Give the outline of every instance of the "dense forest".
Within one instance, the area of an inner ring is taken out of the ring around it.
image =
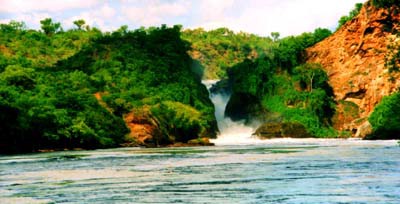
[[[304,49],[317,43],[332,34],[330,30],[321,28],[296,36],[281,38],[278,32],[271,33],[271,37],[262,37],[241,32],[237,33],[225,28],[208,31],[202,29],[184,30],[178,25],[171,27],[163,26],[129,30],[126,25],[113,32],[104,32],[86,25],[84,20],[74,21],[75,28],[65,31],[58,23],[49,18],[41,20],[41,30],[28,29],[23,22],[12,21],[7,24],[0,24],[0,152],[36,151],[42,149],[102,148],[119,146],[123,144],[160,146],[202,138],[215,138],[218,132],[213,106],[206,87],[200,83],[202,79],[222,79],[215,89],[222,88],[229,91],[231,95],[225,114],[235,120],[245,120],[249,125],[255,121],[260,122],[296,123],[313,137],[336,137],[350,134],[332,129],[331,120],[335,113],[334,93],[328,82],[328,76],[321,65],[304,63]],[[399,93],[384,99],[369,119],[375,132],[370,138],[391,138],[399,132],[398,109]],[[133,115],[137,124],[155,129],[150,138],[140,141],[134,136],[126,118],[128,114]],[[360,12],[361,5],[357,4],[354,10],[339,20],[340,27]],[[396,66],[399,52],[395,51],[391,60]],[[388,7],[380,1],[371,1],[379,7]]]
[[[272,32],[270,37],[264,37],[243,33],[236,33],[226,28],[222,28],[205,32],[203,29],[187,30],[183,31],[183,38],[192,43],[191,56],[202,66],[199,72],[204,74],[204,79],[212,78],[225,79],[212,90],[230,90],[232,95],[228,103],[225,114],[234,120],[245,120],[249,124],[255,121],[259,123],[270,122],[293,122],[302,124],[312,136],[325,137],[336,137],[339,133],[332,128],[330,121],[335,111],[332,89],[327,82],[328,78],[322,67],[317,64],[304,64],[304,49],[324,39],[332,34],[330,30],[319,28],[312,33],[304,33],[298,36],[292,36],[281,39],[279,32]]]
[[[47,148],[97,148],[118,146],[128,139],[124,137],[129,131],[123,119],[123,115],[132,111],[139,112],[147,110],[149,115],[155,119],[160,133],[146,143],[167,144],[179,141],[183,142],[200,137],[215,137],[217,130],[213,105],[209,99],[207,90],[201,83],[201,76],[193,75],[191,71],[192,61],[187,52],[191,45],[180,39],[180,26],[143,29],[128,31],[125,26],[111,33],[103,33],[95,28],[83,27],[84,22],[76,22],[77,28],[63,32],[59,25],[50,19],[41,20],[42,31],[29,30],[20,21],[1,25],[0,32],[1,51],[0,56],[0,113],[1,151],[29,151]]]
[[[256,49],[258,58],[247,57],[241,62],[225,68],[228,79],[215,87],[215,91],[230,89],[232,94],[227,106],[225,114],[235,120],[245,120],[250,126],[254,121],[256,125],[260,123],[269,124],[295,124],[296,128],[304,127],[309,135],[316,137],[349,137],[352,133],[348,131],[337,131],[332,126],[332,121],[337,115],[338,103],[345,103],[341,101],[335,101],[333,91],[328,82],[329,78],[321,65],[304,63],[304,50],[331,35],[331,30],[318,28],[312,33],[304,33],[298,36],[290,36],[279,40],[279,33],[272,33],[268,45],[264,45],[265,50]],[[389,139],[398,138],[398,106],[394,105],[399,101],[395,94],[386,98],[377,106],[369,119],[373,132],[367,139]],[[399,46],[389,46],[389,56],[386,60],[385,65],[390,73],[398,71],[399,57]],[[363,4],[357,3],[349,14],[340,18],[338,22],[338,29],[359,14]],[[397,5],[397,1],[369,1],[366,3],[379,8],[397,9],[392,5]],[[355,108],[346,105],[347,114],[353,114]],[[229,32],[225,31],[220,34],[219,39],[230,39],[226,37]],[[194,47],[195,50],[203,50],[202,48]],[[304,131],[299,129],[297,131]]]
[[[181,37],[191,43],[191,49],[189,53],[194,60],[194,67],[196,72],[203,74],[203,78],[208,79],[221,79],[227,77],[227,69],[247,59],[256,59],[256,58],[272,54],[272,47],[276,45],[270,37],[262,37],[252,34],[245,33],[243,32],[235,33],[227,28],[223,28],[207,31],[201,28],[189,30],[184,30]],[[279,33],[275,32],[273,34],[275,40],[279,37]]]
[[[263,122],[292,122],[299,123],[304,126],[311,135],[319,137],[334,137],[338,134],[331,126],[331,119],[334,113],[334,102],[332,89],[328,83],[328,77],[320,64],[308,64],[303,62],[303,54],[304,49],[328,37],[331,33],[328,29],[322,29],[318,28],[312,33],[304,33],[295,37],[287,37],[276,41],[277,44],[273,50],[273,57],[265,56],[252,61],[248,59],[234,66],[228,70],[229,84],[232,88],[232,95],[226,109],[226,115],[235,120],[240,120],[245,119],[249,124],[255,120]]]

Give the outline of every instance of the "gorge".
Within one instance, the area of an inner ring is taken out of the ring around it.
[[[281,36],[278,31],[264,36],[230,30],[235,28],[204,29],[197,27],[162,24],[158,27],[141,27],[131,30],[126,24],[114,30],[94,27],[104,18],[120,23],[122,14],[133,22],[168,21],[168,15],[178,20],[180,15],[185,15],[184,22],[194,20],[197,12],[208,18],[213,13],[222,20],[228,20],[236,12],[226,13],[214,8],[220,6],[244,10],[248,4],[261,5],[254,9],[263,13],[279,11],[272,19],[258,18],[251,20],[258,27],[266,26],[268,21],[280,22],[287,17],[299,18],[301,13],[322,13],[317,19],[306,19],[316,22],[329,17],[323,11],[333,10],[350,0],[312,1],[214,1],[184,1],[178,0],[158,1],[44,1],[39,4],[35,0],[0,1],[0,204],[105,203],[240,203],[263,204],[267,203],[400,204],[400,0],[370,0],[357,4],[349,14],[340,18],[337,29],[319,28],[293,36]],[[81,19],[74,20],[72,27],[64,29],[58,21],[64,6],[68,7],[65,13],[82,11],[88,23]],[[52,9],[53,18],[40,19],[40,29],[31,29],[22,21],[3,22],[5,17],[34,20],[47,14],[41,12]],[[282,12],[274,4],[296,9],[289,13]],[[24,16],[11,16],[10,8],[14,9]],[[257,17],[251,10],[240,17]],[[90,15],[81,6],[89,6],[94,15]],[[299,26],[291,22],[281,26],[290,28]],[[29,16],[28,6],[39,11]],[[232,21],[236,25],[244,22]],[[206,10],[199,3],[206,5]]]
[[[195,145],[207,144],[210,139],[216,143],[231,143],[231,136],[236,135],[239,144],[252,140],[251,135],[264,139],[288,137],[346,138],[353,137],[372,139],[397,139],[400,134],[397,101],[399,82],[399,5],[390,1],[375,1],[371,0],[357,6],[334,33],[329,29],[321,28],[295,36],[279,37],[279,33],[274,33],[273,38],[240,32],[236,33],[224,27],[208,31],[201,28],[183,29],[181,25],[144,28],[129,30],[124,26],[112,32],[103,32],[96,28],[77,26],[79,27],[63,31],[58,23],[49,18],[41,21],[42,30],[27,29],[23,22],[14,21],[0,25],[0,119],[2,138],[0,145],[1,153],[11,153],[77,149],[88,149],[137,146],[156,147]],[[222,80],[214,86],[230,92],[209,94],[200,80]]]
[[[230,91],[220,90],[212,91],[212,87],[216,85],[219,82],[216,80],[207,80],[202,82],[208,89],[210,93],[210,98],[214,105],[215,109],[215,116],[217,121],[219,132],[216,139],[213,139],[210,141],[216,145],[232,145],[255,144],[261,141],[256,139],[253,135],[255,128],[249,125],[246,125],[244,121],[233,121],[228,117],[225,116],[225,112],[227,104],[230,98]]]

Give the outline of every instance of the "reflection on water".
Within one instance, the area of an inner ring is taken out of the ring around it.
[[[282,139],[278,140],[269,140],[256,145],[153,149],[127,148],[90,151],[45,153],[13,156],[0,156],[0,203],[206,203],[400,203],[400,148],[395,141],[322,140],[309,139]]]

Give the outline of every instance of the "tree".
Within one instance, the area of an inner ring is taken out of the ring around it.
[[[374,110],[368,119],[371,125],[373,130],[373,134],[366,138],[371,139],[400,139],[400,92],[397,92],[389,96],[384,97],[380,103],[374,108]]]
[[[278,32],[271,32],[271,35],[274,41],[277,41],[279,38],[280,37],[280,33]]]
[[[312,92],[314,87],[315,88],[324,88],[325,83],[328,79],[328,77],[320,64],[309,63],[301,65],[295,68],[295,72],[298,76],[300,80],[300,84],[310,92]]]
[[[22,31],[27,29],[26,24],[24,22],[20,22],[12,20],[13,21],[11,21],[7,24],[0,24],[0,30],[7,32],[18,31]]]
[[[348,16],[343,16],[339,19],[338,24],[338,26],[336,30],[337,30],[341,27],[347,22],[351,20],[356,16],[358,15],[363,5],[362,3],[357,3],[356,5],[355,3],[355,8],[351,11],[349,12]]]
[[[73,21],[74,25],[76,25],[78,28],[78,30],[82,30],[82,26],[86,25],[85,24],[85,21],[82,19],[77,20]]]
[[[6,67],[4,71],[0,73],[0,79],[8,85],[10,86],[14,86],[19,87],[23,89],[32,89],[34,86],[34,69],[21,67],[20,65],[10,65]]]
[[[389,8],[394,5],[399,5],[399,0],[372,0],[372,3],[375,7],[380,8]]]
[[[317,42],[321,41],[326,38],[332,34],[331,30],[330,30],[326,28],[319,28],[315,29],[313,34],[314,36],[315,41]]]
[[[41,25],[41,29],[43,30],[45,34],[50,36],[51,35],[57,32],[61,29],[61,25],[62,24],[53,22],[51,18],[47,18],[45,19],[40,21]]]
[[[114,32],[113,31],[114,36],[116,34],[122,35],[121,36],[125,35],[129,32],[128,27],[127,25],[124,25],[122,26]]]

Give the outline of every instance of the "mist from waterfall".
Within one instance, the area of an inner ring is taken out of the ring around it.
[[[258,143],[263,142],[251,135],[255,132],[255,128],[245,125],[244,121],[232,121],[229,117],[225,117],[225,109],[228,102],[230,98],[230,93],[225,93],[221,92],[217,93],[210,93],[210,98],[214,105],[215,109],[215,114],[218,126],[220,132],[216,139],[210,140],[217,145],[230,145],[251,144]],[[204,80],[203,83],[209,91],[212,86],[218,82],[217,80]]]

